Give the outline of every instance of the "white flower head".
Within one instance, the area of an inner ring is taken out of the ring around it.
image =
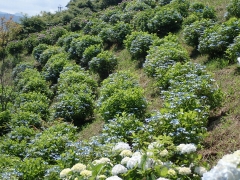
[[[106,163],[110,163],[110,159],[108,158],[102,158],[98,160],[94,160],[92,163],[94,165],[102,164]]]
[[[164,157],[168,155],[168,152],[165,148],[164,150],[160,152],[160,156]]]
[[[169,180],[169,179],[161,177],[156,180]]]
[[[113,175],[115,175],[122,174],[127,172],[127,168],[126,168],[122,165],[120,164],[115,165],[112,169],[112,171],[111,171]]]
[[[127,149],[123,150],[120,154],[120,156],[125,157],[129,157],[133,155],[131,154],[133,154],[131,150],[128,150]]]
[[[192,152],[195,152],[197,149],[195,145],[193,144],[181,144],[177,146],[177,150],[180,151],[181,154],[186,154],[184,153],[188,154]]]
[[[72,171],[71,170],[70,168],[65,168],[67,169],[63,169],[60,173],[60,178],[64,178],[67,177],[68,173]]]
[[[124,157],[121,161],[122,166],[123,165],[126,165],[130,158],[131,157]]]
[[[161,147],[163,145],[157,142],[153,142],[149,144],[148,147],[149,150],[153,149],[157,149]]]
[[[80,175],[84,177],[84,178],[88,178],[92,176],[92,171],[86,170],[82,170],[84,171],[81,171]]]
[[[132,169],[133,168],[141,163],[141,157],[143,156],[139,155],[135,155],[133,156],[129,159],[127,163],[127,167],[128,169]]]
[[[100,159],[100,162],[103,163],[109,163],[111,160],[108,158],[103,157],[103,158]]]
[[[240,57],[237,57],[237,62],[239,66],[240,64]]]
[[[109,177],[105,180],[122,180],[120,177],[116,176],[112,176],[110,177]]]
[[[179,167],[177,168],[179,173],[179,174],[184,175],[192,174],[191,173],[191,169],[187,167]]]
[[[154,156],[154,153],[151,151],[147,151],[146,153],[148,157],[150,157]]]
[[[123,142],[119,142],[113,147],[113,151],[119,151],[126,150],[130,150],[131,149],[129,145],[129,144]]]
[[[176,175],[176,171],[173,169],[169,169],[167,173],[168,175],[172,176]]]
[[[80,172],[86,169],[86,165],[79,163],[75,164],[71,169],[71,171],[76,172]]]
[[[100,180],[108,178],[104,175],[100,175],[95,178],[98,180]]]
[[[133,153],[132,156],[132,157],[135,156],[141,156],[141,153],[138,151],[137,151]]]
[[[199,175],[201,176],[208,171],[203,167],[195,167],[194,172]]]
[[[222,164],[224,165],[229,164],[227,165],[232,166],[236,168],[240,163],[240,156],[238,156],[236,152],[236,154],[232,153],[234,154],[228,154],[223,156],[222,159],[219,160],[218,164]]]

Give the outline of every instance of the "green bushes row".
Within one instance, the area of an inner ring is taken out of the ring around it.
[[[143,90],[137,85],[136,80],[129,72],[119,72],[111,75],[106,79],[102,82],[102,85],[100,89],[100,95],[97,106],[98,107],[98,111],[101,115],[106,121],[115,117],[122,114],[122,113],[133,114],[137,117],[140,118],[144,117],[145,111],[146,111],[147,103],[143,95]]]

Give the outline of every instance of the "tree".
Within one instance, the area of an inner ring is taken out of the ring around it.
[[[16,38],[18,34],[21,30],[21,26],[13,21],[12,17],[11,17],[8,19],[5,18],[5,17],[1,17],[3,18],[0,18],[0,89],[1,87],[0,94],[0,110],[1,112],[7,110],[7,105],[9,102],[9,98],[7,98],[12,96],[10,95],[9,94],[9,88],[7,88],[9,84],[9,80],[6,75],[7,71],[9,70],[12,65],[13,64],[9,61],[6,61],[7,53],[7,48],[6,48],[9,43]]]

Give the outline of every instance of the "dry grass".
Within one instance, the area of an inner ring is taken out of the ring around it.
[[[231,153],[239,149],[240,149],[240,134],[239,132],[240,126],[240,76],[238,70],[237,65],[233,65],[222,69],[215,70],[214,75],[215,73],[215,79],[217,83],[224,93],[225,95],[223,106],[214,112],[213,111],[212,117],[209,118],[209,125],[208,129],[209,129],[208,135],[205,139],[204,144],[204,149],[199,152],[203,155],[203,159],[207,161],[212,165],[216,163],[216,161],[226,154]]]

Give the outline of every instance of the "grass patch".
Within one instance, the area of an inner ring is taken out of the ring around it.
[[[240,105],[240,75],[236,73],[237,69],[236,65],[232,65],[222,68],[224,69],[215,69],[214,74],[216,82],[224,93],[225,97],[222,107],[216,110],[209,119],[208,135],[204,141],[203,146],[204,144],[204,149],[199,152],[203,155],[203,160],[208,161],[212,165],[216,164],[217,160],[221,158],[225,154],[231,153],[239,149],[240,149],[240,136],[239,132],[240,126],[240,109],[238,108]]]

